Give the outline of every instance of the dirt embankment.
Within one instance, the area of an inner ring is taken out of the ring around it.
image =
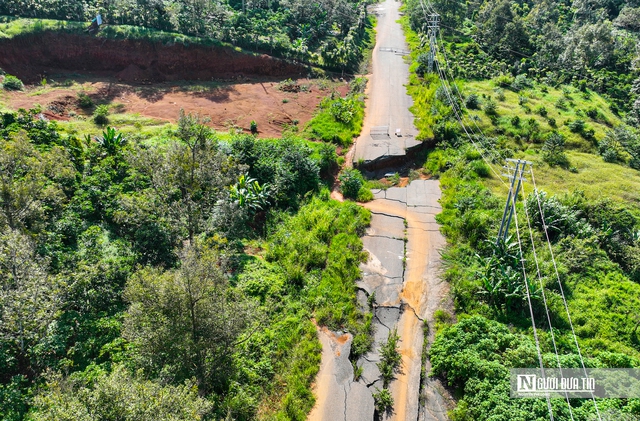
[[[0,40],[0,67],[10,73],[17,75],[26,82],[36,82],[53,70],[67,70],[77,72],[99,72],[109,76],[113,76],[127,82],[157,82],[169,80],[210,80],[214,78],[234,78],[240,75],[286,77],[293,77],[308,73],[305,67],[265,55],[254,55],[238,52],[226,47],[176,44],[168,44],[137,40],[114,40],[94,37],[86,35],[54,32],[44,32]]]

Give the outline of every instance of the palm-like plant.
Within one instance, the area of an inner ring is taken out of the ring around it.
[[[262,210],[268,203],[269,195],[269,189],[267,184],[261,186],[258,181],[243,174],[239,178],[237,183],[230,187],[230,196],[232,201],[242,208],[247,208],[254,211]]]
[[[101,137],[96,137],[96,139],[101,146],[107,150],[110,155],[114,154],[126,143],[126,139],[122,136],[121,132],[116,134],[115,128],[111,127],[107,127],[103,132]]]

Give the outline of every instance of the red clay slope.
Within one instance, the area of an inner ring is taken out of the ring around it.
[[[27,82],[36,81],[52,69],[58,70],[104,72],[130,82],[137,81],[189,80],[236,77],[240,75],[287,77],[294,77],[308,72],[304,66],[291,63],[265,55],[254,55],[238,52],[226,47],[176,44],[168,44],[137,40],[114,40],[78,34],[55,32],[42,32],[0,40],[0,67],[9,73],[14,74]]]

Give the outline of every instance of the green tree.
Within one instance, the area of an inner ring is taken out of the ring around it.
[[[213,250],[196,243],[184,249],[179,269],[163,272],[158,269],[146,268],[133,275],[127,284],[125,295],[130,304],[125,320],[123,336],[133,342],[136,362],[149,373],[179,383],[195,376],[200,392],[204,394],[226,390],[226,386],[233,369],[232,358],[233,351],[241,340],[242,333],[257,320],[253,304],[229,289],[227,282],[220,269],[220,255]]]
[[[172,142],[164,153],[156,150],[139,150],[140,154],[129,157],[132,163],[150,178],[151,185],[150,198],[157,208],[158,213],[168,219],[179,235],[193,241],[194,237],[205,229],[206,222],[210,220],[217,203],[225,197],[227,187],[237,180],[239,167],[235,166],[230,157],[220,150],[214,134],[199,116],[188,114],[181,111],[177,132],[178,142]]]
[[[55,207],[65,199],[59,183],[69,181],[76,173],[62,148],[55,147],[45,154],[38,152],[26,137],[26,133],[22,131],[18,133],[10,135],[8,141],[0,137],[0,227],[6,224],[12,229],[26,226],[33,229],[35,225],[41,224],[45,211],[44,206]]]
[[[7,362],[16,359],[19,372],[33,374],[34,370],[30,363],[34,348],[44,336],[49,324],[53,321],[54,315],[60,304],[61,292],[61,283],[47,273],[48,261],[37,255],[33,241],[27,236],[16,230],[8,229],[0,234],[0,340],[4,346],[0,346]],[[5,347],[9,348],[8,353]]]
[[[88,385],[76,380],[65,378],[58,374],[49,376],[46,387],[34,400],[34,407],[29,419],[35,421],[74,421],[97,420],[117,420],[140,421],[146,420],[171,421],[196,421],[204,419],[212,410],[212,403],[198,396],[198,388],[190,380],[175,386],[167,385],[133,376],[122,366],[117,365],[110,374],[102,372],[96,378],[93,385]]]

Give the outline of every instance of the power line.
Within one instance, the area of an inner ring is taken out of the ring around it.
[[[556,276],[559,289],[568,319],[574,341],[585,376],[587,376],[586,368],[577,338],[570,314],[568,306],[560,278],[550,240],[541,204],[539,192],[537,188],[533,171],[531,172],[532,182],[534,189],[534,193],[536,197],[542,224]],[[593,392],[590,392],[599,421],[602,421],[598,406]]]
[[[523,272],[523,282],[525,286],[530,315],[532,323],[534,337],[542,376],[544,377],[545,370],[542,358],[540,346],[533,310],[527,277],[523,252],[519,229],[517,213],[515,204],[517,197],[515,194],[512,198],[512,202],[516,232],[519,247],[521,264]],[[554,421],[550,398],[548,392],[546,392],[546,399],[550,420]],[[520,171],[520,179],[524,174],[524,165]]]
[[[546,313],[546,315],[554,351],[561,378],[562,376],[562,368],[558,352],[550,315],[540,269],[538,261],[530,218],[527,207],[527,198],[524,185],[523,184],[522,190],[524,207],[532,248],[538,278],[541,292]],[[574,420],[572,408],[569,399],[568,394],[565,390],[565,396],[569,410],[570,416],[572,421]],[[531,170],[532,172],[532,165]]]

